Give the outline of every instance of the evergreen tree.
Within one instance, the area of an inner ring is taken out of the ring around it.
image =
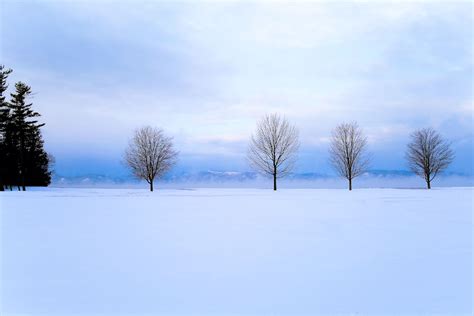
[[[50,184],[51,180],[51,172],[49,171],[50,157],[44,150],[43,147],[44,142],[39,128],[33,128],[27,132],[27,137],[26,137],[24,158],[25,172],[25,186],[46,186]]]
[[[10,121],[10,109],[6,100],[5,93],[8,87],[7,82],[8,75],[13,71],[11,69],[7,69],[2,65],[0,65],[0,191],[4,191],[4,187],[8,182],[7,175],[9,169],[7,169],[8,163],[7,164],[8,159],[6,141],[6,129]]]
[[[48,170],[48,158],[46,153],[43,148],[43,141],[41,135],[40,128],[45,124],[39,124],[35,118],[41,115],[31,109],[32,103],[27,103],[27,99],[31,94],[31,87],[21,82],[15,84],[16,93],[11,94],[12,99],[9,105],[11,110],[11,128],[9,128],[13,141],[15,164],[12,169],[17,171],[11,175],[16,180],[14,184],[26,191],[26,185],[48,185],[50,181],[50,173]]]

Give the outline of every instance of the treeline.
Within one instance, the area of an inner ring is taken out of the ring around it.
[[[300,145],[298,129],[284,117],[276,114],[265,115],[258,123],[255,133],[251,136],[247,154],[247,159],[251,167],[256,171],[273,179],[273,190],[277,191],[277,180],[286,176],[292,172],[296,164],[298,150]],[[174,148],[172,138],[165,135],[163,130],[147,126],[136,130],[125,152],[125,161],[135,177],[147,181],[152,192],[154,180],[163,176],[176,162],[178,153]],[[348,181],[348,189],[352,191],[354,179],[368,171],[370,160],[367,138],[356,122],[339,124],[333,131],[330,139],[329,150],[330,163],[338,175]],[[447,168],[454,158],[454,153],[451,149],[450,143],[442,138],[440,134],[431,128],[425,128],[414,131],[411,135],[411,142],[407,145],[406,156],[407,164],[414,173],[424,179],[427,189],[431,189],[431,184],[435,177]]]
[[[46,186],[50,184],[51,180],[51,173],[49,166],[52,159],[45,151],[43,147],[44,143],[41,133],[41,128],[45,123],[39,123],[37,118],[41,115],[32,109],[32,103],[28,103],[32,93],[31,87],[22,82],[15,83],[14,90],[10,95],[10,100],[7,100],[6,92],[8,88],[7,80],[12,71],[0,64],[0,191],[16,188],[25,191],[27,186]]]

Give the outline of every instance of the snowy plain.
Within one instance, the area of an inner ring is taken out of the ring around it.
[[[357,190],[291,189],[276,191],[257,189],[225,189],[159,190],[153,193],[134,189],[50,189],[26,192],[2,192],[0,196],[1,226],[1,315],[472,315],[472,244],[473,188],[443,188],[430,190],[402,189],[361,189]]]

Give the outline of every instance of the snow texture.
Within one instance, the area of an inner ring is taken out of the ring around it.
[[[444,188],[430,190],[386,189],[332,190],[296,189],[276,191],[255,189],[162,190],[152,193],[141,190],[99,189],[52,189],[27,192],[1,192],[0,197],[1,223],[1,315],[347,315],[470,315],[472,311],[472,232],[473,188]]]

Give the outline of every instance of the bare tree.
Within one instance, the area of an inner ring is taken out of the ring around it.
[[[150,191],[153,191],[153,183],[155,178],[159,178],[165,174],[176,162],[178,153],[173,148],[172,138],[165,136],[162,130],[146,126],[135,131],[134,137],[130,141],[129,145],[125,152],[125,161],[132,171],[135,177],[146,180],[150,186]]]
[[[248,152],[248,159],[251,166],[256,170],[261,173],[269,175],[273,177],[273,189],[277,191],[277,178],[282,178],[292,171],[296,158],[296,153],[299,147],[298,132],[295,126],[291,125],[287,119],[275,113],[276,114],[265,115],[258,123],[256,133],[251,136]]]
[[[450,143],[442,138],[439,133],[431,128],[426,128],[415,131],[411,135],[411,143],[409,143],[406,155],[410,169],[416,174],[424,178],[428,189],[431,189],[431,182],[438,174],[447,168],[454,158],[454,154],[450,147]]]
[[[332,165],[339,175],[347,179],[349,183],[349,190],[352,190],[352,180],[366,171],[369,165],[369,159],[367,153],[367,140],[362,131],[356,122],[350,123],[342,123],[333,130],[330,148],[330,160]]]

